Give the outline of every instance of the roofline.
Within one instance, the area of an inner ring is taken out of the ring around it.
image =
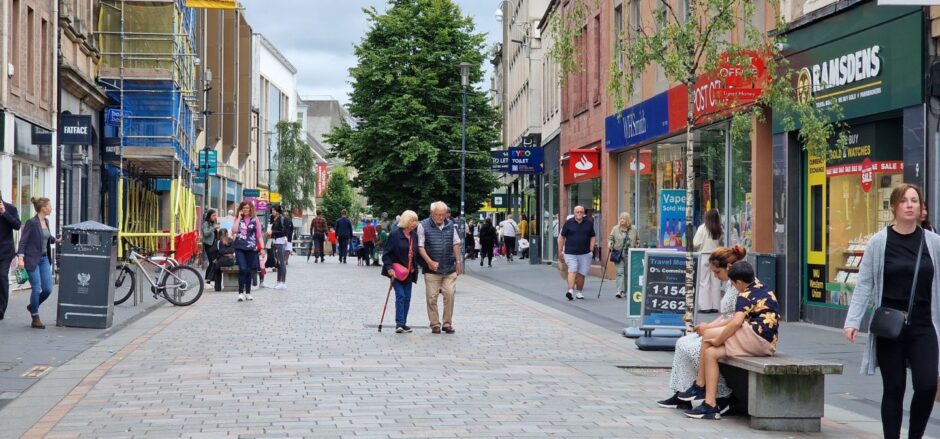
[[[545,12],[541,18],[538,28],[539,31],[543,31],[548,22],[548,17],[554,13],[557,8],[560,1],[558,0],[550,0]]]
[[[261,33],[253,33],[254,36],[258,37],[262,45],[272,53],[292,74],[297,74],[298,71],[294,65]]]

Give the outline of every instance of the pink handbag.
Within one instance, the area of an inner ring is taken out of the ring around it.
[[[403,282],[407,280],[410,275],[413,256],[413,252],[412,241],[409,234],[408,240],[409,244],[408,267],[406,267],[396,262],[392,264],[392,268],[395,273],[395,277],[398,281]]]

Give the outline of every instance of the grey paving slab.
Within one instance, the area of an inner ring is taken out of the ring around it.
[[[132,437],[647,437],[677,438],[712,437],[847,437],[841,425],[831,420],[820,435],[751,432],[743,418],[730,418],[715,422],[688,420],[675,410],[660,409],[654,404],[666,386],[667,375],[640,376],[619,371],[616,367],[625,364],[668,365],[670,354],[641,352],[613,331],[476,278],[463,277],[459,280],[454,335],[434,335],[427,329],[410,334],[378,333],[372,325],[377,324],[388,283],[374,269],[334,263],[306,265],[302,260],[291,264],[287,290],[259,290],[253,302],[237,303],[233,293],[210,293],[166,326],[156,326],[177,309],[158,310],[100,343],[111,343],[110,348],[90,350],[75,359],[91,367],[109,351],[118,352],[130,342],[136,348],[107,363],[108,369],[52,428],[49,436]],[[416,327],[428,325],[423,297],[423,282],[415,286],[409,323]],[[17,403],[30,397],[30,390],[0,413],[0,420],[20,409]],[[386,326],[394,320],[393,307],[386,317]],[[140,340],[154,326],[162,329]]]

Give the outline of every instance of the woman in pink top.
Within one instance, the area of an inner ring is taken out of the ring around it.
[[[251,295],[252,277],[259,268],[259,251],[262,256],[266,254],[263,246],[262,227],[256,216],[253,204],[248,201],[242,201],[238,209],[238,215],[234,229],[235,238],[234,243],[236,260],[239,268],[239,288],[238,301],[253,300]]]

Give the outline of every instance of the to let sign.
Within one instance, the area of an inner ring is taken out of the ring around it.
[[[90,115],[81,115],[61,114],[59,121],[59,143],[63,145],[88,145],[92,143],[92,123]]]
[[[493,161],[491,167],[491,171],[495,173],[505,173],[509,172],[509,150],[500,150],[498,151],[491,151],[490,154]]]

